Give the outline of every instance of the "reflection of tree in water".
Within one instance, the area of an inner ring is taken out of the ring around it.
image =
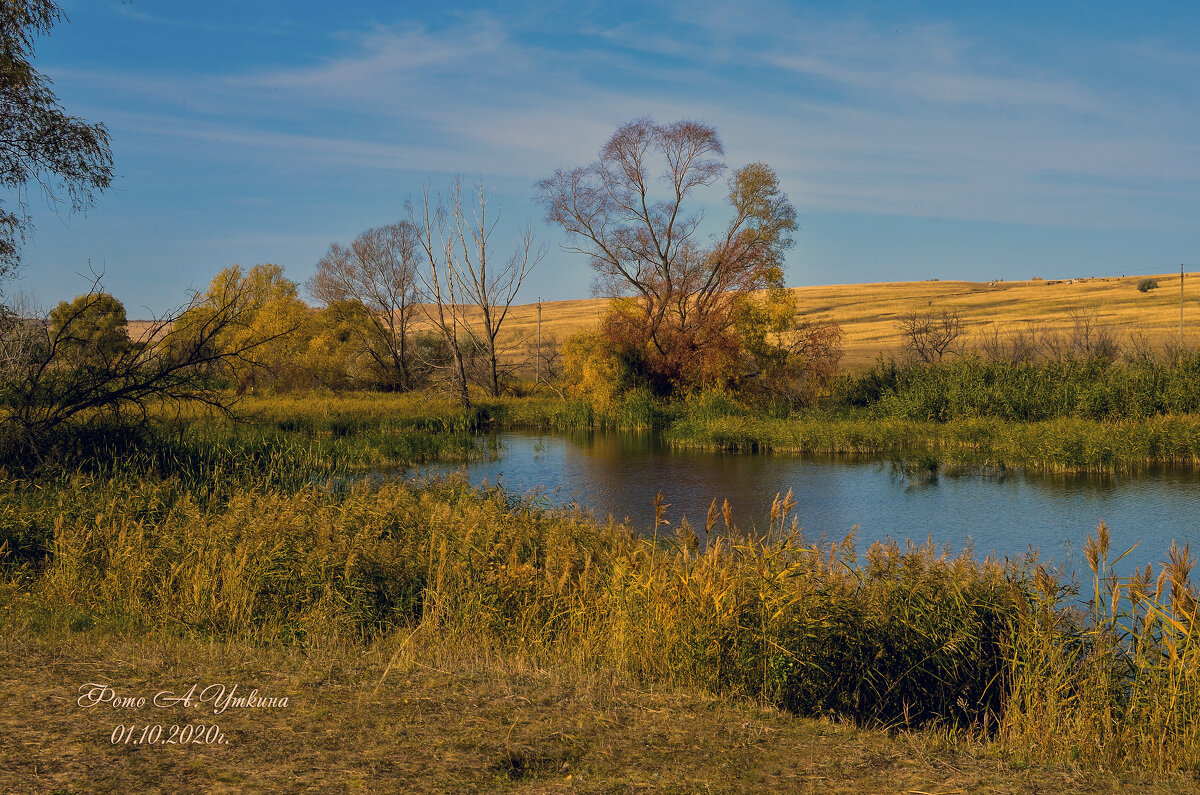
[[[609,462],[615,465],[622,463],[631,456],[653,456],[660,446],[660,441],[651,431],[573,431],[567,434],[580,453]]]
[[[685,516],[693,528],[702,527],[713,499],[720,505],[727,499],[732,507],[734,521],[744,532],[768,527],[772,500],[791,489],[797,496],[802,524],[806,503],[813,499],[841,499],[844,486],[839,477],[808,460],[778,456],[730,454],[669,448],[651,433],[613,432],[573,433],[565,451],[566,466],[581,480],[579,500],[590,504],[601,516],[611,513],[617,521],[627,516],[638,533],[653,530],[655,496],[661,491],[668,506],[665,517],[674,529]]]
[[[711,500],[730,502],[737,526],[744,532],[766,532],[774,496],[793,490],[799,524],[808,540],[841,539],[852,526],[860,525],[859,550],[884,537],[924,539],[932,533],[934,541],[961,549],[973,538],[977,554],[1023,554],[1031,543],[1042,550],[1043,558],[1061,561],[1068,542],[1079,543],[1103,519],[1113,531],[1113,543],[1127,546],[1144,539],[1129,566],[1160,561],[1174,537],[1182,544],[1192,539],[1200,510],[1200,479],[1195,470],[1165,469],[1115,477],[1028,473],[1013,469],[969,470],[940,467],[935,478],[911,480],[887,461],[827,457],[821,458],[687,451],[662,447],[650,433],[515,434],[504,438],[510,454],[499,466],[477,461],[473,480],[502,471],[506,487],[522,490],[542,484],[558,505],[575,501],[603,521],[611,513],[618,522],[627,516],[637,533],[653,532],[654,498],[662,490],[669,524],[659,535],[672,536],[684,516],[701,537]],[[545,452],[532,451],[536,441],[544,446]],[[724,521],[717,521],[715,532],[724,532]]]
[[[932,455],[919,458],[895,459],[888,462],[892,478],[910,489],[936,486],[942,478],[961,483],[975,481],[1025,486],[1059,500],[1066,495],[1107,497],[1135,498],[1151,482],[1156,490],[1164,486],[1193,490],[1200,486],[1200,469],[1189,465],[1162,464],[1148,465],[1137,473],[1091,472],[1041,472],[1001,466],[942,466]]]
[[[930,458],[915,460],[893,460],[889,463],[892,481],[899,482],[906,490],[927,489],[938,485],[941,468],[936,459]]]

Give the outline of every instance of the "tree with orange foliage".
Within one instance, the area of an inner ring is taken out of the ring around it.
[[[604,322],[602,331],[626,361],[661,393],[703,385],[719,385],[738,379],[745,350],[736,325],[739,310],[759,290],[783,290],[782,259],[796,229],[795,210],[780,189],[775,172],[765,163],[752,163],[737,170],[729,177],[727,200],[733,214],[723,232],[706,245],[698,240],[703,214],[695,207],[696,193],[716,183],[725,170],[723,147],[715,130],[701,122],[683,121],[662,125],[644,117],[620,126],[590,166],[558,171],[537,185],[549,221],[562,227],[569,237],[567,249],[586,255],[597,274],[597,292],[617,299]]]

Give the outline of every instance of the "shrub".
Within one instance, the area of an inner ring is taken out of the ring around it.
[[[624,392],[633,386],[631,368],[605,335],[594,332],[578,332],[567,339],[562,346],[563,368],[562,382],[565,397],[584,399],[600,410],[607,410],[617,403]]]
[[[74,365],[100,366],[128,352],[132,346],[127,330],[126,310],[121,302],[110,294],[95,291],[76,297],[71,303],[61,302],[49,314],[50,332],[57,343],[57,351],[62,359]]]
[[[1139,281],[1136,288],[1141,292],[1145,293],[1151,290],[1156,289],[1159,287],[1157,280],[1150,278],[1146,278]]]

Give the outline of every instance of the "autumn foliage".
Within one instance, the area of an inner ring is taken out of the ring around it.
[[[622,125],[603,148],[597,161],[585,167],[558,171],[537,186],[550,222],[562,227],[568,237],[568,249],[584,254],[595,272],[597,291],[614,299],[597,332],[604,345],[631,375],[663,395],[700,388],[741,386],[765,378],[782,384],[780,373],[803,361],[822,372],[838,360],[840,334],[831,327],[795,327],[795,308],[783,286],[783,254],[792,244],[796,212],[779,186],[776,173],[765,163],[753,163],[736,170],[726,181],[729,218],[724,230],[702,243],[703,214],[698,208],[702,194],[724,174],[723,147],[714,129],[696,121],[681,121],[662,126],[645,117]]]

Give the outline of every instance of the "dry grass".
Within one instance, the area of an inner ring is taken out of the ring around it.
[[[601,525],[494,493],[472,493],[459,480],[418,487],[401,483],[363,484],[347,491],[308,487],[290,495],[268,488],[240,491],[205,508],[166,485],[127,482],[102,488],[76,478],[59,493],[13,510],[52,532],[44,563],[14,570],[0,589],[0,634],[54,640],[55,633],[174,634],[251,643],[279,655],[308,655],[311,667],[339,648],[374,648],[367,662],[337,665],[375,670],[366,680],[392,682],[436,671],[453,678],[421,688],[450,687],[463,672],[493,673],[556,728],[524,737],[512,723],[503,745],[495,745],[494,726],[452,724],[443,714],[428,730],[450,732],[452,748],[485,748],[493,780],[548,775],[586,759],[578,740],[604,721],[573,722],[582,709],[605,710],[618,692],[640,704],[649,692],[683,699],[668,723],[655,729],[646,749],[684,747],[709,754],[728,739],[713,727],[677,728],[677,722],[712,705],[773,704],[801,716],[839,716],[869,726],[924,730],[922,744],[938,746],[937,758],[966,744],[1033,767],[1131,770],[1171,777],[1193,776],[1200,768],[1196,732],[1200,675],[1195,592],[1187,582],[1187,553],[1176,550],[1157,587],[1150,571],[1127,583],[1109,578],[1106,534],[1084,547],[1096,571],[1095,617],[1079,616],[1065,585],[1027,562],[977,561],[928,546],[874,545],[860,558],[850,540],[812,546],[797,534],[789,495],[776,499],[765,540],[745,537],[715,502],[703,525],[675,527],[672,538],[638,539],[625,526]],[[333,741],[339,756],[365,735],[352,723],[297,742]],[[573,690],[547,700],[561,682],[584,684],[598,706],[572,707]],[[453,708],[485,710],[494,692],[469,690]],[[386,744],[398,742],[394,718],[377,724]],[[624,752],[592,766],[615,777]],[[672,769],[684,759],[663,751],[654,769]],[[1121,598],[1136,595],[1132,614],[1119,613]],[[833,781],[847,772],[834,766],[818,776]],[[719,782],[731,774],[723,768],[702,773]],[[855,773],[870,781],[870,764]],[[641,777],[628,786],[656,784]]]
[[[978,283],[955,281],[933,281],[802,287],[794,289],[800,317],[838,321],[845,332],[843,368],[853,371],[865,368],[882,352],[898,349],[903,341],[896,322],[905,313],[935,309],[959,309],[963,318],[969,345],[991,334],[994,322],[1002,332],[1031,324],[1048,332],[1067,332],[1073,327],[1072,313],[1094,313],[1098,322],[1108,326],[1120,340],[1138,333],[1158,347],[1177,340],[1179,315],[1178,275],[1156,275],[1162,287],[1144,294],[1135,289],[1142,276],[1088,279]],[[545,302],[543,306],[543,334],[554,334],[560,341],[576,331],[596,325],[607,303],[601,299]],[[514,338],[534,339],[536,335],[537,304],[514,307],[505,328]],[[1195,304],[1194,294],[1185,309],[1185,322],[1200,323]],[[1187,274],[1189,286],[1197,274]]]
[[[1104,766],[1200,772],[1200,728],[1195,715],[1200,697],[1200,630],[1196,590],[1189,577],[1196,560],[1173,542],[1167,560],[1156,575],[1151,567],[1129,577],[1118,577],[1111,567],[1126,555],[1110,548],[1110,534],[1103,522],[1082,550],[1093,576],[1086,616],[1050,607],[1061,601],[1061,587],[1042,572],[1035,581],[1043,605],[1031,613],[1026,630],[1014,636],[1011,701],[1001,733],[1002,741],[1015,751],[1014,757],[1037,763],[1050,759],[1091,758]]]
[[[1178,340],[1179,307],[1178,274],[1152,275],[1163,286],[1143,294],[1136,287],[1145,275],[1083,279],[995,282],[933,281],[794,287],[799,317],[837,321],[845,331],[843,369],[855,371],[865,368],[881,353],[898,349],[902,340],[896,321],[905,313],[956,308],[962,315],[969,345],[992,333],[994,323],[1002,332],[1031,325],[1048,332],[1066,332],[1073,326],[1072,313],[1093,313],[1098,323],[1106,325],[1121,339],[1138,334],[1153,346],[1162,346]],[[557,339],[560,343],[573,333],[596,326],[607,305],[605,298],[542,302],[542,337]],[[537,303],[513,306],[505,325],[505,338],[509,341],[510,353],[533,345],[537,337]],[[1200,323],[1193,294],[1185,307],[1185,323]],[[147,320],[129,322],[129,335],[137,340],[149,326]],[[1198,274],[1187,274],[1189,286]]]
[[[898,349],[903,341],[896,321],[905,313],[947,309],[958,310],[962,315],[968,344],[976,343],[992,332],[993,323],[1003,332],[1031,324],[1048,332],[1065,332],[1072,327],[1072,313],[1095,313],[1097,321],[1110,327],[1120,338],[1131,332],[1142,332],[1158,343],[1168,342],[1178,327],[1178,294],[1167,288],[1141,294],[1135,287],[1140,277],[1083,280],[1000,282],[987,283],[946,281],[810,287],[795,289],[800,313],[836,320],[845,331],[843,368],[856,371],[870,364],[882,352]]]
[[[0,759],[0,790],[7,792],[111,791],[116,792],[206,791],[425,792],[1028,792],[1196,792],[1188,782],[1085,771],[1070,765],[1025,768],[1003,761],[991,748],[940,734],[872,731],[826,720],[799,719],[749,702],[718,698],[695,690],[639,688],[601,673],[540,666],[529,660],[477,650],[425,647],[382,677],[384,666],[401,638],[373,647],[282,648],[161,638],[124,638],[92,632],[44,636],[7,625],[0,637]],[[162,746],[112,745],[114,725],[198,722],[181,707],[127,711],[84,709],[75,704],[81,683],[109,683],[123,694],[152,696],[156,692],[218,682],[290,699],[286,709],[230,710],[215,718],[229,741],[227,745]]]

